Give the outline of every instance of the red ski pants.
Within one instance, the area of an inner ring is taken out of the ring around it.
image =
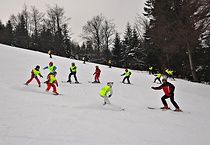
[[[51,87],[53,88],[53,92],[56,93],[57,92],[55,84],[51,83],[47,83],[47,86],[46,91],[49,91]]]
[[[40,86],[41,83],[37,76],[35,77],[32,75],[31,74],[31,78],[25,83],[28,84],[35,78],[37,82]]]
[[[100,75],[99,74],[95,74],[95,81],[99,81],[99,77]]]

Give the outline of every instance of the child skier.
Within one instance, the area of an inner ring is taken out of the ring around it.
[[[48,53],[50,57],[51,59],[52,57],[52,52],[53,51],[49,50]]]
[[[110,98],[111,97],[113,93],[112,88],[113,82],[107,82],[107,85],[103,86],[101,89],[99,95],[100,93],[100,96],[104,98],[104,104],[102,105],[110,104],[110,102],[108,98]],[[109,96],[108,94],[109,92]]]
[[[132,84],[130,82],[130,78],[131,72],[127,69],[125,69],[125,73],[124,73],[120,76],[124,76],[125,75],[124,79],[123,79],[122,83],[124,83],[125,79],[127,79],[127,83],[130,84]]]
[[[157,79],[160,83],[161,85],[161,80],[160,79],[162,75],[159,71],[155,74],[156,78],[154,80],[154,84],[156,81]]]
[[[96,80],[92,83],[100,83],[99,79],[101,71],[98,66],[95,66],[95,72],[92,74],[95,75],[94,79]]]
[[[112,64],[112,60],[108,60],[109,69],[110,67],[111,69]]]
[[[178,112],[182,111],[178,105],[174,100],[174,94],[175,86],[172,84],[166,81],[168,80],[165,78],[162,79],[163,84],[161,86],[157,87],[152,87],[152,89],[157,90],[161,90],[162,88],[165,94],[166,95],[162,96],[161,100],[164,106],[159,109],[170,109],[168,106],[167,101],[166,103],[166,99],[170,98],[171,103],[173,104],[176,109],[173,111],[178,111]]]
[[[71,67],[70,65],[70,73],[68,77],[68,81],[67,82],[71,83],[71,76],[73,75],[75,79],[75,83],[79,83],[77,79],[76,73],[77,71],[77,65],[76,67],[75,63],[72,63]]]
[[[47,77],[47,81],[44,82],[48,85],[47,86],[46,91],[48,92],[52,86],[53,89],[53,93],[56,95],[59,95],[58,91],[57,93],[56,85],[58,88],[58,82],[56,78],[57,73],[55,72],[50,73]]]
[[[38,75],[43,78],[43,76],[41,74],[40,69],[39,71],[40,67],[38,64],[33,70],[32,68],[31,74],[31,78],[24,84],[27,85],[35,78],[39,86],[40,87],[41,87],[41,83],[38,77]]]
[[[57,67],[53,65],[53,62],[51,62],[48,64],[50,65],[43,68],[44,70],[47,69],[48,69],[50,73],[52,73],[56,72]],[[49,74],[48,73],[48,75],[49,75]]]

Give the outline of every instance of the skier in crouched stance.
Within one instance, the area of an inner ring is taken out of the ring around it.
[[[33,70],[32,68],[31,75],[30,79],[24,84],[27,85],[35,78],[39,86],[40,87],[41,87],[41,83],[38,77],[38,75],[43,78],[43,76],[42,76],[40,71],[40,67],[38,64]]]
[[[56,85],[58,88],[58,83],[56,78],[56,74],[58,73],[55,72],[51,72],[47,77],[47,81],[44,82],[48,85],[47,86],[46,91],[48,92],[52,86],[53,90],[54,95],[59,95],[58,91],[57,93]]]
[[[110,104],[109,98],[111,97],[113,92],[112,89],[113,82],[108,82],[107,85],[103,86],[101,89],[99,95],[100,93],[100,96],[104,98],[104,104],[102,105]]]
[[[173,111],[178,111],[178,112],[182,111],[178,105],[175,101],[174,98],[174,94],[175,86],[172,84],[166,81],[168,80],[165,78],[162,79],[163,84],[158,87],[152,87],[152,89],[157,90],[161,90],[162,88],[165,94],[166,95],[162,96],[161,100],[164,106],[159,109],[170,109],[168,106],[167,101],[166,103],[166,99],[170,98],[171,103],[173,104],[176,109]]]

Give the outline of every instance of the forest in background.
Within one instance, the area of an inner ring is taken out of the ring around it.
[[[209,0],[151,0],[147,0],[144,9],[144,16],[136,15],[134,24],[127,23],[125,27],[125,31],[122,36],[115,30],[116,26],[113,20],[107,19],[103,14],[99,14],[90,18],[82,28],[82,34],[79,34],[83,41],[82,45],[72,41],[70,23],[70,18],[66,17],[64,8],[60,7],[56,4],[53,6],[47,5],[46,12],[41,12],[34,6],[30,6],[24,5],[22,12],[11,15],[6,24],[3,24],[0,20],[0,43],[46,53],[51,50],[53,54],[69,58],[80,59],[84,57],[89,61],[103,64],[107,64],[108,60],[112,60],[112,65],[117,67],[134,69],[139,70],[146,70],[153,65],[154,72],[158,71],[162,72],[166,68],[173,70],[175,77],[181,78],[196,82],[209,83],[210,81],[210,33],[210,5]]]

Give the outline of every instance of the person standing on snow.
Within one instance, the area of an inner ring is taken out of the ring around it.
[[[52,57],[52,52],[53,51],[49,50],[48,53],[50,57],[51,59]]]
[[[99,95],[100,93],[100,96],[104,98],[104,102],[103,105],[110,104],[109,98],[112,96],[113,92],[112,88],[113,84],[113,82],[108,82],[107,85],[103,86],[101,89]]]
[[[110,67],[111,69],[112,64],[112,60],[108,60],[109,69]]]
[[[70,73],[68,77],[68,81],[67,82],[71,83],[71,76],[73,75],[75,79],[75,83],[79,83],[77,79],[76,73],[77,71],[77,65],[76,67],[75,63],[72,63],[71,67],[70,65]]]
[[[86,61],[86,57],[84,55],[82,58],[83,63],[84,65]]]
[[[50,65],[43,68],[44,70],[47,69],[48,69],[50,73],[52,73],[56,72],[57,67],[53,65],[53,62],[51,62],[48,64]],[[48,73],[48,75],[49,75],[49,74]]]
[[[125,69],[125,73],[124,73],[120,76],[124,76],[125,75],[124,79],[123,79],[122,83],[125,83],[125,79],[127,79],[127,83],[130,84],[132,84],[130,82],[130,78],[131,72],[127,69]]]
[[[92,74],[95,75],[94,79],[96,80],[92,83],[100,83],[99,79],[101,71],[98,66],[95,66],[95,72]]]
[[[42,79],[43,77],[41,74],[40,69],[39,71],[40,67],[38,64],[33,70],[32,68],[31,74],[31,78],[24,84],[27,85],[35,78],[39,86],[40,87],[41,87],[41,83],[38,77],[38,74]]]
[[[58,88],[58,82],[56,78],[57,73],[55,72],[51,72],[47,77],[47,81],[44,82],[48,85],[47,86],[46,91],[48,92],[52,86],[53,90],[53,92],[55,95],[59,95],[58,91],[57,93],[56,85]]]
[[[154,84],[156,81],[157,79],[160,83],[161,85],[161,80],[160,79],[162,75],[159,71],[155,74],[156,78],[154,80]]]
[[[150,87],[155,90],[159,90],[163,89],[163,90],[165,94],[166,95],[162,96],[161,100],[164,106],[159,109],[170,109],[168,106],[167,101],[166,103],[166,99],[170,98],[171,103],[173,104],[176,109],[173,111],[182,111],[178,105],[175,101],[174,98],[174,94],[175,86],[172,84],[166,81],[168,80],[165,78],[162,79],[163,84],[158,87]]]

